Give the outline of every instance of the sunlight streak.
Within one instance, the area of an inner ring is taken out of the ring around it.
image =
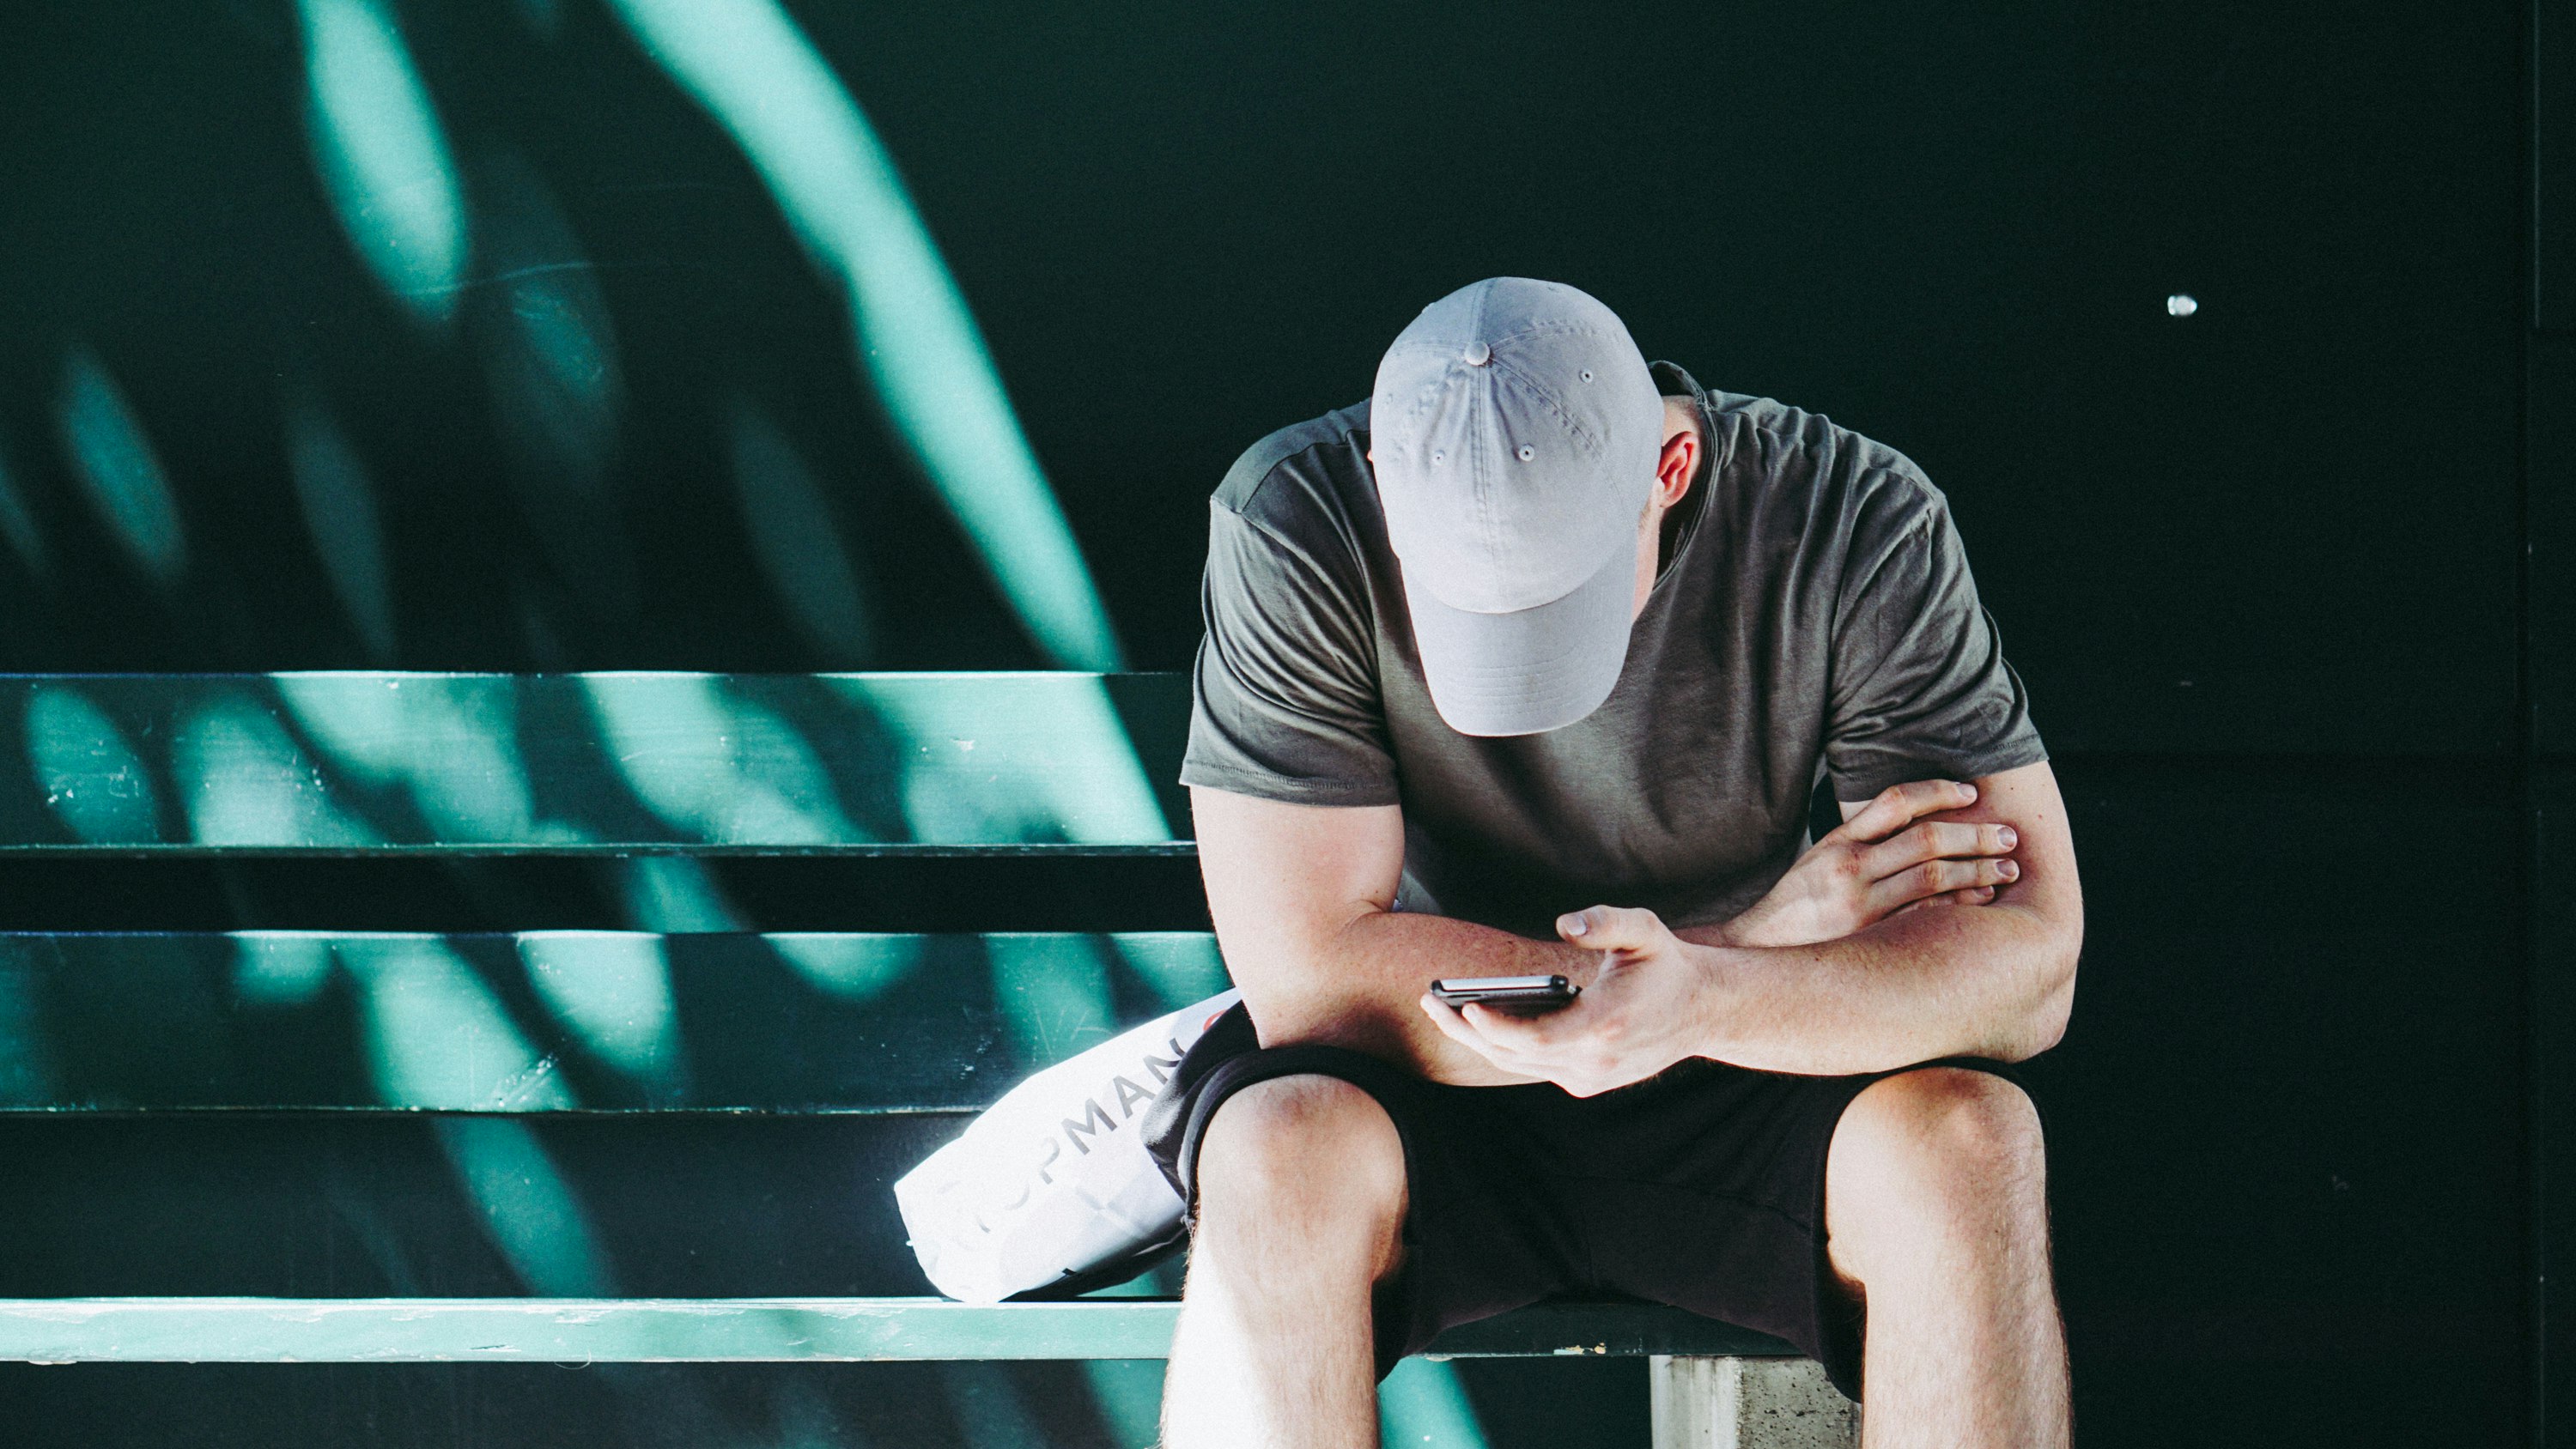
[[[1019,425],[974,319],[878,137],[848,92],[776,0],[610,0],[648,53],[732,135],[769,187],[798,238],[846,285],[861,361],[896,431],[966,532],[995,580],[1047,657],[1063,667],[1112,671],[1122,666],[1108,617],[1065,518]]]
[[[307,124],[324,188],[350,240],[380,283],[421,321],[442,325],[452,315],[469,254],[461,190],[442,127],[393,19],[373,0],[298,0],[304,35],[308,85]]]
[[[91,503],[129,557],[155,584],[166,590],[180,583],[187,569],[187,551],[178,505],[162,465],[128,400],[91,350],[76,345],[67,355],[58,410],[63,445]]]

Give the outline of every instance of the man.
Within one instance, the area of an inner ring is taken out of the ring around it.
[[[1214,495],[1194,717],[1185,767],[1213,921],[1247,1010],[1210,1031],[1153,1109],[1148,1136],[1194,1210],[1194,1252],[1164,1411],[1174,1449],[1374,1443],[1373,1382],[1444,1327],[1559,1293],[1633,1293],[1788,1337],[1866,1404],[1869,1445],[2057,1445],[2069,1432],[2062,1334],[2049,1278],[2039,1120],[2002,1067],[2055,1043],[2070,1007],[2082,912],[2063,804],[1940,495],[1902,455],[1793,407],[1704,390],[1677,366],[1648,366],[1613,313],[1572,287],[1500,277],[1433,303],[1389,347],[1370,401],[1270,436],[1242,457]],[[1562,972],[1584,987],[1572,1006],[1529,1019],[1432,999],[1433,978]],[[1846,824],[1802,854],[1811,788],[1829,779]]]

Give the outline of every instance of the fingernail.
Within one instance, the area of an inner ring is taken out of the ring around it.
[[[1588,921],[1579,913],[1560,918],[1559,926],[1562,933],[1577,936],[1585,934],[1588,929]]]
[[[2017,832],[2008,826],[2000,830],[1999,835],[2003,847],[2008,850],[2014,848],[2017,844]]]
[[[1977,797],[1978,792],[1975,786],[1971,784],[1962,783],[1960,787],[1965,799],[1972,801]]]
[[[2002,862],[1999,866],[1999,874],[2006,880],[2017,878],[2018,872],[2018,864],[2008,860]]]

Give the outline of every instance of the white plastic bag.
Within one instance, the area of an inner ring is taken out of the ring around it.
[[[1144,1146],[1140,1118],[1185,1051],[1240,997],[1231,990],[1143,1025],[1037,1073],[1017,1086],[894,1185],[898,1206],[924,1273],[941,1293],[964,1302],[991,1303],[1089,1271],[1179,1235],[1185,1205]]]

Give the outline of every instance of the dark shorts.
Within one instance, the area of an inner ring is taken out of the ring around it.
[[[1471,1088],[1433,1084],[1370,1056],[1324,1045],[1259,1049],[1247,1013],[1236,1006],[1193,1047],[1147,1118],[1147,1145],[1194,1209],[1198,1146],[1217,1109],[1234,1091],[1277,1076],[1326,1075],[1358,1085],[1385,1109],[1402,1139],[1409,1184],[1401,1267],[1376,1298],[1376,1357],[1380,1377],[1446,1328],[1555,1296],[1623,1295],[1663,1303],[1784,1338],[1818,1361],[1847,1396],[1860,1397],[1862,1312],[1837,1285],[1826,1261],[1823,1210],[1826,1153],[1837,1121],[1854,1096],[1884,1075],[1808,1077],[1760,1073],[1696,1058],[1628,1088],[1581,1100],[1550,1084]],[[2012,1075],[1996,1062],[1961,1058],[1941,1063]]]

